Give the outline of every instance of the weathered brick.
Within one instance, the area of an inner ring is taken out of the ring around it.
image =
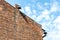
[[[14,7],[5,1],[0,1],[0,7],[1,5],[0,10],[0,40],[43,40],[42,36],[43,34],[42,28],[41,25],[40,25],[30,18],[24,14],[20,11],[19,10],[19,9],[15,8],[17,7]],[[6,10],[5,11],[5,9],[6,9]]]

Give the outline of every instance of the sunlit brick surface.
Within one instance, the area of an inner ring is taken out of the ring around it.
[[[12,7],[10,4],[11,7],[7,7],[3,5],[0,1],[0,5],[2,5],[2,7],[0,7],[0,40],[44,40],[42,39],[42,35],[43,33],[42,33],[42,28],[41,28],[41,25],[37,24],[36,22],[31,19],[30,18],[22,13],[18,10]],[[13,8],[13,10],[11,9],[9,10],[9,8]],[[5,3],[5,1],[3,1],[5,5],[6,5]],[[9,5],[8,3],[7,6]],[[12,11],[11,10],[12,10]],[[12,12],[13,11],[13,12]]]

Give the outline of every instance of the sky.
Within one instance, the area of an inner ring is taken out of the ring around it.
[[[45,29],[48,34],[47,35],[44,39],[45,40],[60,40],[60,0],[6,0],[7,2],[14,6],[16,4],[20,5],[22,9],[19,10],[21,11],[28,16],[34,20],[38,23],[41,24],[43,29]]]

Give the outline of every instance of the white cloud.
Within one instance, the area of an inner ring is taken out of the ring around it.
[[[46,20],[50,20],[49,14],[50,14],[49,10],[45,9],[46,10],[42,11],[42,18],[43,16]]]
[[[38,6],[39,10],[44,10],[44,7],[39,3],[37,3],[37,8]]]
[[[54,29],[52,29],[53,30],[48,32],[47,36],[44,38],[44,40],[60,40],[60,16],[56,17],[56,19],[54,19],[54,21],[52,22],[52,20],[50,21],[51,22],[50,24],[45,23],[45,25],[47,24],[49,27],[48,28],[50,28],[50,27]],[[52,23],[54,23],[50,26],[49,25]],[[55,29],[55,28],[57,28]],[[47,39],[47,38],[49,38]],[[49,22],[48,22],[49,23]],[[43,25],[43,24],[42,24]],[[53,27],[54,26],[54,27]]]
[[[36,21],[39,22],[44,18],[46,19],[44,20],[50,20],[49,14],[50,14],[48,10],[46,9],[43,11],[42,11],[40,15],[36,17]]]
[[[51,4],[51,7],[50,12],[55,12],[59,10],[59,4],[58,6],[59,3],[55,1]]]
[[[42,17],[44,16],[40,15],[38,17],[37,15],[36,21],[39,22],[44,18]]]
[[[60,25],[60,16],[58,16],[54,21],[54,23],[59,23]]]
[[[34,8],[34,10],[32,10],[33,14],[37,14],[37,12]]]
[[[47,35],[49,35],[45,37],[44,40],[60,40],[60,31],[56,32],[58,31],[50,31],[50,33],[49,31]]]
[[[36,20],[36,15],[32,15],[32,19]]]
[[[49,15],[49,11],[46,9],[45,8],[43,12],[42,10],[42,16],[45,17],[48,15]]]
[[[28,16],[32,14],[32,12],[30,6],[26,6],[25,8],[25,12],[26,12]]]
[[[49,31],[49,38],[51,38],[53,40],[59,40],[60,38],[60,33],[59,33],[55,31],[51,31],[50,33]]]
[[[53,21],[55,22],[53,22],[55,27],[60,31],[60,16],[59,16]]]
[[[57,16],[55,20],[54,19],[53,24],[56,29],[57,30],[52,31],[51,33],[52,33],[49,37],[53,38],[51,39],[54,40],[60,40],[60,16]]]
[[[50,27],[54,29],[51,29],[51,30],[55,30],[48,33],[48,34],[46,38],[43,39],[46,40],[50,39],[50,40],[60,40],[60,16],[57,17],[55,20],[53,21],[54,17],[53,15],[51,17],[49,16],[52,12],[56,12],[59,11],[59,5],[58,5],[58,2],[55,1],[51,4],[51,9],[50,10],[44,10],[44,11],[42,11],[42,14],[43,16],[47,20],[49,19],[49,22],[48,23],[44,22],[42,24],[45,30],[46,29],[46,27],[44,27],[44,26],[48,26],[48,30]],[[53,23],[52,26],[51,23]],[[56,30],[55,29],[56,28]],[[55,31],[57,31],[55,32]],[[53,21],[53,22],[52,21]],[[53,27],[54,26],[54,27]],[[47,38],[48,38],[48,39]]]

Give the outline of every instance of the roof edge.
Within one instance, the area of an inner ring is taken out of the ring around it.
[[[0,0],[0,3],[6,7],[9,11],[13,12],[15,8],[16,7],[14,7],[4,0]]]

